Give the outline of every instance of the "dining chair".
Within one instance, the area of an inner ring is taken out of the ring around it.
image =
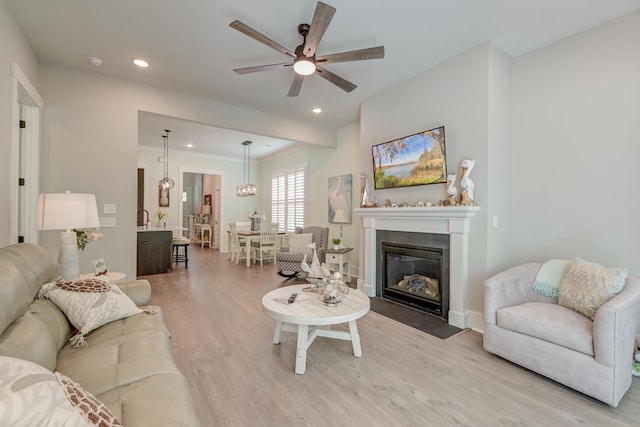
[[[231,254],[230,261],[238,264],[241,258],[246,260],[246,256],[249,256],[247,244],[246,240],[239,238],[237,231],[237,225],[234,221],[229,224],[231,241],[230,250]]]
[[[251,244],[251,249],[253,256],[254,265],[259,258],[261,266],[263,266],[263,260],[271,260],[272,263],[275,263],[275,256],[278,249],[277,241],[279,240],[277,228],[272,228],[270,229],[266,229],[260,230],[260,235],[259,239],[252,239]]]
[[[277,232],[279,229],[279,223],[275,222],[261,222],[260,226],[260,230],[266,230],[275,229]]]

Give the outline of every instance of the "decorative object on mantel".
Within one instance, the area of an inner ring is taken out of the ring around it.
[[[362,194],[361,203],[361,207],[377,207],[377,201],[375,198],[373,190],[371,187],[371,183],[368,174],[361,174],[361,196]]]
[[[336,272],[323,280],[318,290],[318,296],[325,306],[334,307],[340,305],[341,303],[349,292],[349,288],[342,280],[342,275],[338,272]]]
[[[467,206],[473,206],[475,205],[473,192],[474,188],[474,183],[469,177],[470,173],[474,166],[475,160],[466,159],[462,162],[460,172],[461,176],[460,181],[461,194],[460,205]]]
[[[452,174],[447,176],[447,192],[448,196],[446,201],[446,205],[453,206],[457,205],[457,189],[455,185],[456,175]]]

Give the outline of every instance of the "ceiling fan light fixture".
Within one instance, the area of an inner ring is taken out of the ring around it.
[[[301,58],[296,58],[293,66],[294,70],[297,74],[305,76],[313,74],[317,70],[314,62],[308,58],[303,57]]]

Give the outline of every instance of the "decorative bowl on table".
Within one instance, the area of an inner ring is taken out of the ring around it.
[[[318,289],[318,297],[324,305],[332,307],[340,305],[345,298],[349,291],[349,287],[341,280],[342,275],[338,272],[336,272],[323,280],[322,283]]]

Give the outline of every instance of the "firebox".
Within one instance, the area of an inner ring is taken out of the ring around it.
[[[424,311],[434,314],[446,320],[448,316],[449,294],[449,240],[447,236],[420,233],[386,232],[394,237],[378,241],[379,265],[379,296]]]

